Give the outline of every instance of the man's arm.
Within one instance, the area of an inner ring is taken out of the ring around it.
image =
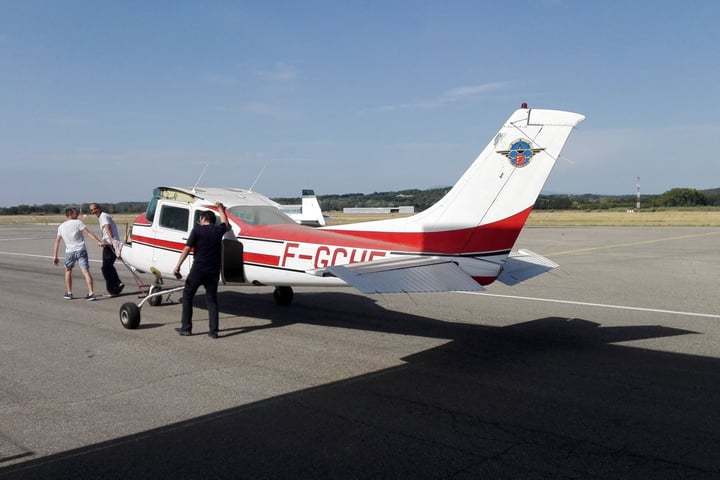
[[[114,239],[112,232],[112,230],[109,223],[105,223],[102,227],[103,231],[104,229],[103,237],[106,237],[111,240]]]
[[[102,241],[90,230],[87,227],[82,231],[86,234],[91,238],[95,240],[98,245],[98,246],[103,247],[104,245]]]
[[[174,270],[173,271],[174,276],[178,279],[182,278],[182,275],[180,273],[180,268],[182,264],[187,257],[189,253],[191,247],[186,245],[181,252],[179,259]]]
[[[224,223],[229,228],[229,224],[227,216],[225,207],[222,203],[222,202],[217,201],[215,205],[218,209],[220,217],[221,223]]]
[[[58,255],[58,250],[61,238],[61,237],[62,236],[58,235],[55,240],[54,244],[53,255],[53,263],[57,266],[59,262]]]
[[[112,229],[110,224],[111,220],[109,216],[106,212],[102,212],[99,216],[98,219],[100,226],[103,239],[104,238],[107,237],[110,244],[114,238],[112,234]]]

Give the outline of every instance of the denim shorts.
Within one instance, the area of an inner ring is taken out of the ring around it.
[[[67,269],[72,269],[77,261],[77,263],[81,269],[89,269],[89,262],[87,250],[83,248],[83,250],[67,252],[66,251],[65,256],[64,263]]]

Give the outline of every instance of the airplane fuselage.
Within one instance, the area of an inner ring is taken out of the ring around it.
[[[336,231],[329,227],[314,228],[298,225],[279,212],[268,213],[273,207],[265,204],[262,196],[249,192],[244,193],[242,204],[232,205],[233,194],[228,196],[222,189],[213,189],[206,198],[180,201],[174,198],[163,199],[177,189],[161,189],[160,197],[154,202],[152,215],[144,214],[137,217],[132,226],[129,244],[123,248],[122,258],[141,271],[149,271],[152,266],[164,276],[171,276],[172,270],[194,224],[191,220],[203,210],[213,210],[215,198],[221,198],[228,211],[230,230],[224,238],[223,282],[227,284],[314,286],[344,286],[346,282],[326,272],[329,267],[367,262],[411,255],[442,256],[464,267],[475,280],[482,284],[490,283],[498,274],[502,259],[507,256],[507,251],[477,253],[473,255],[458,255],[451,252],[435,251],[422,251],[414,234],[390,235],[391,239],[409,240],[410,244],[371,237],[381,237],[382,233]],[[192,252],[189,260],[182,266],[181,273],[186,276],[192,264]]]

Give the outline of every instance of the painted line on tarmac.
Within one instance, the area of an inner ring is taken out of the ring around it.
[[[634,242],[623,243],[578,249],[544,254],[542,255],[549,257],[582,253],[604,250],[622,247],[630,247],[658,243],[668,241],[695,238],[720,234],[718,231],[712,231],[699,234],[685,235],[670,237],[658,238],[649,240]]]
[[[30,257],[35,258],[48,259],[53,260],[54,257],[47,255],[30,254],[11,252],[4,252],[0,251],[0,255],[17,256]],[[58,257],[61,261],[64,257],[64,252],[59,253]],[[101,262],[101,260],[89,259],[90,262]]]
[[[19,256],[31,257],[38,258],[51,259],[52,261],[53,257],[51,256],[46,255],[28,254],[23,253],[7,252],[0,252],[0,255]]]
[[[467,294],[512,299],[572,305],[613,309],[627,310],[654,313],[658,313],[685,316],[701,317],[706,318],[720,319],[720,315],[716,314],[711,314],[679,311],[628,306],[594,303],[574,301],[552,299],[495,294],[480,292],[456,292]]]
[[[0,238],[0,241],[19,241],[38,240],[52,240],[56,237],[14,237],[12,238]]]

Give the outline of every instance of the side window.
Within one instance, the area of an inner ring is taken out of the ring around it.
[[[161,207],[159,225],[162,227],[183,231],[188,231],[189,219],[189,209],[169,205],[165,205]]]

